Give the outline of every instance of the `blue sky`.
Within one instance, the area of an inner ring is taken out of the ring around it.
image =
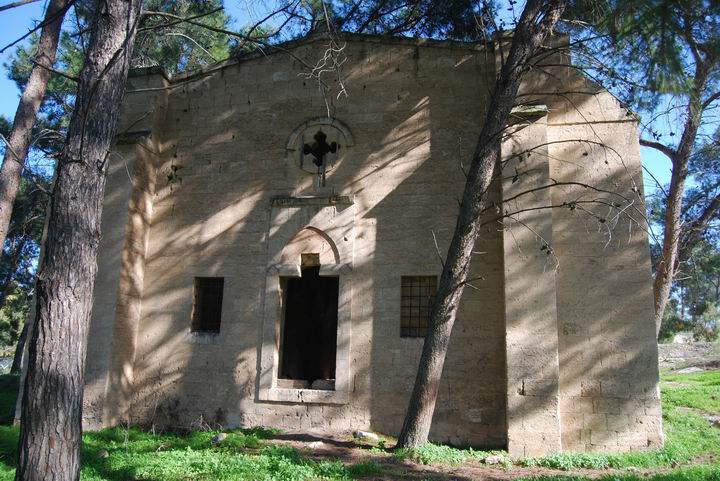
[[[45,2],[40,1],[0,13],[0,49],[29,31],[42,18]],[[5,66],[15,48],[12,48],[0,55],[0,98],[0,114],[10,118],[14,116],[20,93],[13,82],[7,78],[7,70]],[[257,7],[258,3],[247,0],[230,0],[224,2],[226,10],[232,17],[236,26],[249,24],[251,20],[258,18]],[[663,184],[669,182],[670,176],[670,163],[668,159],[652,149],[641,148],[643,164]],[[648,193],[654,190],[654,183],[649,176],[645,175],[645,188]],[[4,4],[6,0],[0,0]]]

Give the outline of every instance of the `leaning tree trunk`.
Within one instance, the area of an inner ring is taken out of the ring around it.
[[[448,346],[459,303],[468,274],[473,248],[479,232],[481,214],[485,201],[485,194],[491,181],[500,150],[500,139],[516,97],[523,73],[528,70],[529,60],[555,25],[566,5],[566,0],[528,0],[513,36],[511,49],[499,75],[484,124],[478,140],[468,174],[455,230],[446,258],[430,320],[430,327],[425,341],[413,390],[397,446],[406,448],[419,446],[427,441]]]
[[[659,335],[666,305],[669,299],[673,280],[678,262],[679,246],[681,236],[682,204],[690,157],[694,147],[703,112],[703,104],[702,95],[705,89],[710,71],[710,67],[700,62],[696,65],[695,72],[694,87],[691,93],[687,110],[687,117],[679,145],[675,150],[671,151],[672,171],[671,181],[666,202],[666,209],[664,221],[662,255],[657,265],[653,284],[655,312],[656,337]]]
[[[19,262],[28,239],[24,234],[19,243],[15,248],[13,255],[9,260],[10,267],[8,269],[7,273],[0,286],[0,309],[4,308],[10,289],[10,287],[17,270]],[[23,354],[28,330],[28,323],[25,321],[16,345],[10,372],[12,374],[19,374],[21,370]]]
[[[117,124],[119,107],[123,96],[142,0],[106,0],[97,3],[90,45],[80,77],[76,105],[70,124],[65,147],[60,158],[50,208],[44,258],[36,288],[36,315],[29,342],[28,367],[23,396],[18,462],[16,480],[29,481],[75,481],[79,479],[81,438],[81,418],[87,333],[91,311],[102,207],[110,145]]]
[[[681,228],[682,200],[688,168],[686,159],[685,163],[674,160],[670,188],[666,202],[666,212],[664,220],[662,255],[657,265],[653,285],[655,309],[656,338],[659,335],[666,305],[668,301],[676,268]]]
[[[28,333],[30,324],[29,322],[25,322],[22,329],[16,345],[14,354],[13,361],[10,372],[12,374],[20,374],[22,369],[22,363],[24,355],[24,351]]]
[[[13,207],[19,186],[21,175],[31,142],[32,130],[35,123],[38,111],[45,95],[46,88],[51,75],[50,69],[54,66],[63,18],[70,4],[69,0],[52,0],[48,5],[44,20],[31,73],[20,100],[15,116],[12,128],[8,137],[2,165],[0,169],[0,246],[4,245],[10,223]]]
[[[6,300],[9,293],[11,284],[17,272],[19,262],[28,240],[27,236],[23,235],[18,243],[15,247],[12,255],[6,258],[8,265],[6,274],[0,283],[0,309],[2,309],[5,305]]]

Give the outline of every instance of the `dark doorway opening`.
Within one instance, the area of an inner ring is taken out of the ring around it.
[[[284,322],[281,348],[280,369],[279,379],[295,380],[295,383],[278,382],[279,386],[293,387],[297,388],[334,389],[336,359],[338,299],[339,281],[338,277],[323,277],[319,275],[320,265],[302,267],[301,278],[288,278],[286,282]]]

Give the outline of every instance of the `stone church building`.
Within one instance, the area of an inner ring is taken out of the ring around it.
[[[433,299],[454,227],[467,170],[482,125],[503,50],[497,46],[349,35],[330,50],[326,36],[318,35],[170,78],[155,68],[131,73],[107,185],[87,362],[84,419],[88,429],[124,423],[161,426],[265,426],[330,433],[364,428],[397,436],[411,392]],[[618,451],[661,446],[662,436],[649,249],[643,216],[642,181],[636,118],[571,66],[562,38],[537,56],[539,65],[525,78],[508,130],[502,134],[502,153],[473,260],[448,353],[431,430],[432,441],[483,447],[504,447],[517,456],[562,451]],[[342,63],[342,73],[324,72],[320,86],[311,68]]]

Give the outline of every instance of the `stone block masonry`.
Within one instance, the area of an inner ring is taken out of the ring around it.
[[[131,77],[108,182],[88,356],[85,427],[95,428],[124,423],[186,428],[200,421],[229,427],[267,425],[289,429],[325,431],[375,430],[397,435],[414,381],[423,339],[400,334],[421,331],[427,303],[411,287],[403,288],[403,277],[438,277],[453,232],[468,165],[480,131],[496,71],[495,51],[467,44],[348,35],[344,75],[348,97],[332,98],[331,117],[315,83],[300,75],[324,53],[324,38],[315,36],[287,45],[293,56],[279,52],[236,59],[171,79],[152,69]],[[612,97],[562,65],[567,59],[550,59],[552,80],[539,74],[525,80],[521,98],[531,100],[532,107],[516,111],[502,148],[499,173],[488,194],[490,202],[471,267],[474,288],[465,289],[441,382],[431,433],[432,441],[489,448],[508,448],[513,455],[537,455],[551,452],[643,449],[662,444],[647,237],[637,218],[621,217],[608,229],[598,229],[597,218],[575,209],[547,207],[585,199],[587,184],[634,199],[634,207],[642,209],[641,177],[636,124]],[[318,277],[337,277],[338,304],[322,317],[338,324],[333,357],[312,368],[319,379],[291,379],[282,367],[285,357],[316,362],[318,358],[283,351],[289,281],[302,275],[309,262],[316,264]],[[222,278],[219,332],[197,332],[191,323],[197,297],[196,278]],[[597,93],[575,97],[548,94],[554,90],[592,91]],[[313,145],[322,130],[328,148]],[[417,322],[413,330],[401,331],[401,322]]]

